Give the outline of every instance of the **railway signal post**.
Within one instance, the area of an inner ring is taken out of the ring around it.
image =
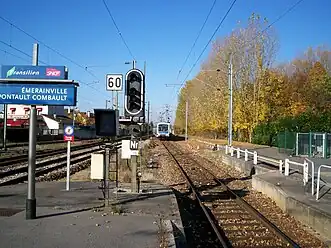
[[[131,179],[131,188],[132,192],[136,193],[138,192],[137,181],[137,158],[139,153],[138,151],[139,145],[139,141],[134,137],[132,137],[130,141],[131,160],[131,168],[132,172]]]
[[[131,178],[131,191],[135,193],[139,193],[139,186],[138,182],[141,174],[137,169],[138,158],[139,152],[139,142],[141,135],[142,126],[145,122],[145,77],[143,72],[136,68],[134,62],[133,68],[126,73],[125,77],[124,112],[125,119],[122,119],[121,123],[125,124],[128,128],[131,135],[131,140],[122,140],[122,159],[126,159],[130,160],[132,173]]]

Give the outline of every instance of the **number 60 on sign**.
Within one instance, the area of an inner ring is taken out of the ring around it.
[[[106,79],[106,87],[107,91],[120,91],[122,90],[123,80],[123,75],[121,74],[107,74]]]

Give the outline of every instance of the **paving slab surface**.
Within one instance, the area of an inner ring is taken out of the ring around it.
[[[160,220],[169,220],[179,223],[181,222],[176,203],[176,199],[171,190],[161,185],[155,184],[142,184],[143,193],[137,194],[131,194],[127,184],[120,185],[124,192],[117,193],[112,184],[109,191],[110,203],[117,204],[116,206],[102,207],[104,203],[102,191],[98,188],[101,183],[85,182],[72,182],[70,191],[65,191],[65,182],[42,182],[36,184],[37,214],[37,219],[31,220],[25,220],[25,203],[27,184],[0,187],[0,215],[5,215],[3,209],[22,210],[13,216],[0,216],[0,233],[1,247],[22,247],[26,248],[33,247],[138,247],[159,247]],[[118,214],[119,209],[124,213]]]
[[[45,248],[52,247],[72,247],[89,248],[94,247],[98,248],[105,247],[158,247],[158,226],[154,224],[155,218],[151,216],[116,216],[112,215],[104,216],[99,212],[88,211],[68,214],[60,211],[56,214],[64,214],[32,220],[24,220],[25,215],[24,211],[10,218],[2,218],[0,221],[0,231],[1,247],[19,247],[30,248],[41,247]],[[38,210],[42,215],[53,214],[55,212],[48,209],[39,208]]]

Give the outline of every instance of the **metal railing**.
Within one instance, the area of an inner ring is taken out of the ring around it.
[[[316,195],[316,201],[319,200],[319,196],[320,180],[320,176],[321,170],[322,168],[326,168],[331,169],[331,166],[327,165],[320,165],[318,171],[317,176],[317,180]]]
[[[291,163],[293,165],[302,166],[303,168],[303,184],[306,185],[306,184],[309,180],[309,163],[311,164],[312,172],[311,176],[312,182],[312,187],[311,192],[313,196],[314,194],[314,179],[315,181],[314,174],[314,162],[306,158],[304,162],[305,163],[300,163],[286,159],[285,158],[285,163],[280,159],[276,159],[259,155],[256,151],[250,151],[246,149],[244,150],[231,146],[231,147],[227,145],[224,146],[220,145],[213,145],[212,143],[204,141],[198,140],[198,141],[212,146],[214,150],[219,150],[223,149],[225,150],[225,154],[229,154],[229,152],[232,157],[234,156],[234,151],[236,151],[237,158],[240,159],[241,157],[241,153],[245,154],[244,155],[245,160],[247,163],[249,155],[253,155],[253,164],[256,165],[258,164],[258,161],[265,162],[279,167],[279,173],[283,174],[283,167],[285,167],[284,176],[289,176],[289,171]]]

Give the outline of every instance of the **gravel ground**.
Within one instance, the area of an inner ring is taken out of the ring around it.
[[[78,175],[75,174],[77,174],[84,171],[85,172],[90,165],[90,161],[85,161],[76,164],[72,164],[70,170],[70,181],[89,181],[87,180],[83,180],[83,176],[85,179],[86,175],[86,173]],[[38,182],[45,181],[53,181],[61,179],[60,181],[66,181],[66,177],[67,169],[66,167],[62,167],[62,168],[55,170],[43,175],[36,178],[37,183]],[[75,175],[77,176],[72,177]]]
[[[214,181],[214,176],[209,173],[200,167],[200,162],[196,163],[196,159],[191,160],[188,156],[187,152],[182,153],[176,149],[176,146],[172,148],[173,144],[166,144],[189,176],[195,186],[198,186],[205,203],[214,215],[219,225],[224,232],[226,236],[230,241],[232,247],[263,247],[267,246],[278,247],[288,247],[287,244],[278,237],[261,223],[245,209],[239,205],[236,201],[230,199],[228,193]],[[237,187],[238,191],[236,193],[240,195],[244,195],[248,193],[246,189],[241,187]],[[222,180],[226,183],[231,182],[234,178],[223,176]]]
[[[71,162],[72,160],[71,167],[71,173],[74,173],[78,171],[82,170],[86,168],[90,165],[90,161],[77,162],[82,158],[86,157],[86,155],[91,153],[91,149],[95,150],[99,150],[99,146],[95,146],[97,147],[82,149],[83,150],[74,151],[70,154],[72,155]],[[24,172],[20,172],[12,175],[0,178],[0,184],[17,178],[27,177],[27,166],[28,167],[27,163],[23,163],[18,165],[5,167],[0,170],[0,172],[4,172],[13,170],[18,169],[26,169]],[[44,158],[36,160],[36,172],[42,170],[49,169],[57,167],[61,164],[63,164],[63,161],[57,161],[53,163],[48,165],[41,166],[39,165],[50,160],[55,160],[61,158],[66,160],[67,154],[61,154],[48,158]],[[36,178],[36,181],[47,181],[56,180],[66,175],[66,166],[61,166],[61,167],[53,170],[45,174],[41,175]],[[85,159],[87,160],[89,158],[89,157]],[[85,163],[88,162],[88,164]]]
[[[313,235],[313,230],[282,211],[270,198],[252,189],[251,184],[251,180],[229,166],[222,164],[221,160],[209,150],[204,150],[197,142],[191,141],[187,143],[181,142],[177,143],[186,151],[194,155],[195,159],[201,164],[211,171],[220,178],[228,177],[232,178],[227,185],[232,189],[244,189],[250,192],[242,198],[244,199],[278,227],[302,247],[312,248],[313,247],[326,247],[321,240],[317,238],[318,234]]]
[[[178,206],[185,232],[188,247],[222,247],[204,214],[197,202],[191,198],[191,195],[188,191],[188,187],[186,186],[186,182],[183,178],[180,171],[161,143],[158,140],[150,142],[148,154],[149,162],[156,166],[155,179],[156,179],[163,184],[173,188],[175,194],[177,199]]]

